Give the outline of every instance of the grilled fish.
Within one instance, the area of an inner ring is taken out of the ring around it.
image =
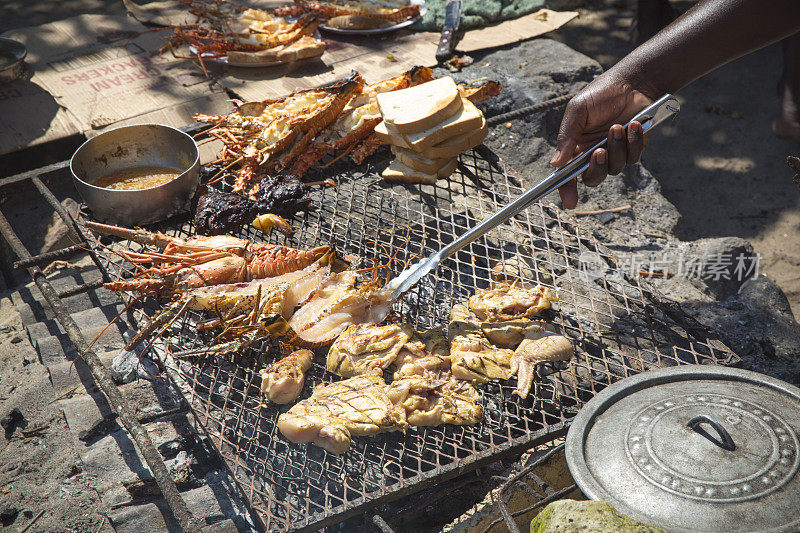
[[[391,431],[404,431],[408,426],[404,409],[391,401],[387,393],[387,386],[379,374],[366,374],[315,388],[311,397],[296,404],[287,412],[280,415],[278,419],[278,429],[288,440],[298,443],[313,443],[335,454],[341,454],[349,449],[352,436],[365,436]]]
[[[296,399],[301,393],[306,373],[312,365],[313,354],[310,350],[300,349],[273,363],[260,371],[262,380],[261,389],[262,393],[271,401],[278,404],[286,404]]]
[[[337,339],[330,348],[327,358],[327,370],[343,377],[350,377],[355,375],[373,372],[377,369],[382,370],[392,364],[400,351],[412,335],[413,331],[409,326],[393,324],[378,326],[373,323],[350,325]]]

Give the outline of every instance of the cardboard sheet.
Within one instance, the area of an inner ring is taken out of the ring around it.
[[[191,107],[194,112],[213,112],[227,109],[227,96],[221,88],[212,84],[193,61],[173,58],[170,53],[157,53],[164,41],[163,32],[140,33],[148,28],[129,18],[98,15],[83,15],[37,27],[24,28],[4,34],[24,43],[28,49],[27,65],[33,76],[0,87],[0,153],[6,153],[30,145],[79,133],[89,133],[133,119],[140,123],[156,120],[174,125],[186,124],[191,117],[183,108]]]
[[[208,63],[212,79],[206,78],[196,61],[158,52],[171,30],[150,30],[132,18],[97,15],[83,15],[41,26],[18,29],[3,35],[22,41],[28,48],[29,78],[0,86],[0,154],[76,134],[93,135],[108,127],[134,123],[156,122],[177,126],[191,123],[193,113],[219,114],[230,110],[229,98],[233,96],[248,102],[277,97],[301,88],[312,87],[347,76],[353,69],[359,71],[369,83],[399,74],[416,65],[434,65],[439,34],[403,31],[370,37],[322,35],[328,47],[322,57],[281,66],[253,68],[236,68]],[[467,52],[509,44],[540,35],[559,27],[575,17],[575,12],[542,11],[489,27],[467,32],[457,49]],[[130,9],[140,9],[139,16],[177,16],[170,1],[138,6],[127,0]],[[282,0],[256,0],[260,2],[273,2]]]
[[[456,47],[457,51],[468,53],[489,48],[497,47],[518,42],[545,34],[559,28],[579,15],[576,11],[558,12],[546,9],[542,9],[536,12],[526,15],[517,19],[509,20],[494,25],[472,30],[466,32],[463,38]]]

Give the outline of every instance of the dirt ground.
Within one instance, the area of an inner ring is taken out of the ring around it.
[[[800,190],[792,181],[792,173],[785,164],[787,155],[800,155],[798,144],[779,140],[772,134],[771,123],[777,112],[776,88],[781,72],[781,51],[779,45],[774,45],[729,64],[701,78],[679,92],[682,109],[676,120],[656,134],[643,157],[643,163],[661,183],[664,195],[682,214],[679,237],[687,241],[707,237],[738,236],[751,242],[760,257],[760,271],[773,278],[786,293],[796,317],[800,317]],[[596,60],[606,69],[631,50],[630,29],[636,2],[615,0],[589,1],[578,18],[551,36]],[[681,13],[691,6],[693,2],[673,2]]]

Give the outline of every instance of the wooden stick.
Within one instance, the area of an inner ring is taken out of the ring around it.
[[[45,512],[45,510],[41,510],[21,531],[20,529],[20,533],[25,533]]]
[[[585,211],[574,211],[572,214],[576,216],[580,216],[595,215],[605,213],[618,212],[627,210],[632,208],[632,205],[628,204],[623,206],[612,208],[595,210]]]
[[[661,271],[654,271],[638,270],[638,274],[643,277],[664,278],[668,279],[674,276],[673,272],[665,271],[667,272]]]

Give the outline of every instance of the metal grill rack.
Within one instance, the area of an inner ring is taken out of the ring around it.
[[[276,429],[277,416],[289,407],[262,404],[257,369],[279,355],[268,343],[233,358],[212,360],[174,357],[171,353],[205,345],[192,326],[202,317],[191,313],[175,324],[162,344],[154,345],[170,375],[184,391],[194,413],[216,445],[241,490],[267,530],[315,530],[499,459],[563,435],[580,407],[610,382],[653,368],[683,364],[735,364],[739,358],[675,306],[667,303],[638,279],[629,279],[616,269],[614,259],[594,238],[582,235],[557,209],[537,204],[445,262],[398,303],[396,311],[417,328],[446,327],[450,308],[490,283],[492,268],[501,263],[524,283],[542,283],[555,291],[560,301],[547,318],[575,342],[576,356],[572,362],[541,366],[531,396],[524,401],[512,395],[514,380],[480,385],[485,420],[476,426],[411,428],[406,432],[353,439],[353,448],[339,457],[314,446],[290,444]],[[439,248],[520,193],[521,186],[485,146],[462,155],[455,175],[432,186],[388,185],[375,172],[388,162],[388,152],[376,155],[369,163],[355,168],[336,162],[322,176],[337,181],[337,186],[314,191],[314,210],[292,221],[297,233],[290,239],[274,233],[268,237],[247,226],[237,236],[305,249],[324,244],[334,245],[341,254],[361,257],[367,267],[372,257],[386,263],[388,254],[398,254],[390,269],[396,275],[409,260]],[[96,247],[100,265],[112,279],[131,274],[105,246]],[[318,361],[309,372],[301,399],[308,397],[314,386],[336,380]],[[181,238],[194,233],[187,215],[152,228]],[[141,321],[151,317],[158,307],[151,301],[142,308]],[[324,362],[324,348],[316,359]],[[138,250],[136,243],[121,243]]]

